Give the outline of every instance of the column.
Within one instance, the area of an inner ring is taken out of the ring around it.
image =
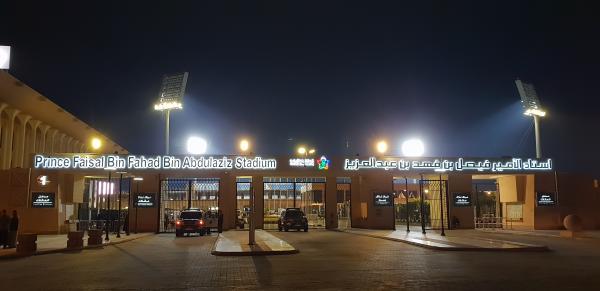
[[[253,193],[250,195],[254,195],[254,208],[255,216],[253,217],[255,225],[257,229],[262,229],[264,220],[264,185],[262,176],[252,176],[252,189]]]
[[[338,227],[337,206],[337,184],[336,177],[326,177],[325,194],[325,213],[326,217],[325,221],[325,225],[327,229],[334,229]]]
[[[28,165],[29,160],[32,155],[36,153],[36,145],[38,141],[37,138],[37,130],[41,123],[41,121],[37,120],[30,120],[29,124],[30,124],[32,130],[31,134],[25,141],[25,146],[26,150],[24,155],[23,160],[24,165]]]
[[[26,130],[28,122],[32,117],[28,115],[20,115],[20,114],[16,116],[20,120],[20,125],[15,133],[15,147],[13,150],[14,156],[11,163],[13,167],[23,167],[23,159],[25,151]]]
[[[16,116],[20,111],[16,109],[9,108],[4,110],[7,116],[7,123],[4,130],[2,132],[2,159],[1,163],[2,169],[8,169],[11,167],[12,153],[13,136],[14,130],[14,123]]]
[[[66,134],[64,133],[59,133],[58,140],[58,149],[56,149],[54,150],[58,153],[64,153],[66,148],[65,146]]]
[[[223,229],[234,229],[237,215],[236,212],[237,203],[236,196],[236,175],[229,173],[221,175],[220,179],[219,194],[219,210],[221,210],[223,214]]]
[[[66,138],[64,152],[72,153],[73,152],[72,145],[73,137],[69,136],[66,136]]]
[[[36,152],[45,153],[46,151],[46,135],[48,131],[50,128],[50,126],[45,124],[42,124],[38,127],[40,127],[40,137],[39,144],[36,146],[35,151]]]
[[[56,153],[58,148],[54,145],[56,144],[55,141],[57,137],[58,133],[58,130],[53,128],[51,128],[48,132],[46,143],[45,152],[48,153]]]

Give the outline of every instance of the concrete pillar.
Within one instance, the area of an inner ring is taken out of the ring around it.
[[[74,153],[78,153],[82,152],[80,150],[80,142],[78,140],[74,140],[73,145],[73,151]]]
[[[64,152],[72,153],[73,152],[72,145],[73,137],[69,136],[66,136]]]
[[[37,134],[37,130],[41,124],[41,121],[37,120],[30,120],[29,124],[30,124],[32,131],[30,136],[26,138],[25,147],[26,149],[25,154],[23,159],[24,163],[24,165],[27,165],[29,161],[31,155],[35,154],[36,152],[36,144],[38,143]]]
[[[37,145],[35,149],[36,152],[43,153],[46,151],[46,135],[48,131],[50,128],[50,126],[45,124],[41,124],[39,125],[40,131],[40,138]]]
[[[254,195],[254,204],[255,208],[254,210],[255,214],[254,218],[255,225],[257,229],[262,229],[264,221],[264,188],[263,177],[257,175],[252,177],[252,191],[251,195]]]
[[[56,149],[54,150],[58,153],[64,153],[66,148],[65,144],[66,140],[66,136],[67,137],[65,133],[59,133],[58,138],[58,149]]]
[[[23,158],[25,153],[26,135],[26,131],[28,123],[32,116],[26,115],[20,115],[20,114],[16,116],[20,120],[20,125],[14,133],[15,142],[14,144],[15,148],[13,150],[14,156],[11,162],[12,167],[23,167]]]
[[[236,213],[237,203],[236,196],[236,176],[230,173],[222,174],[220,181],[219,198],[219,208],[223,213],[223,229],[234,229],[235,227]]]
[[[338,228],[337,205],[337,184],[336,177],[326,177],[325,198],[325,213],[326,217],[325,221],[325,225],[327,229],[333,229]]]
[[[1,157],[2,157],[1,163],[2,165],[2,169],[9,169],[11,166],[12,154],[13,150],[12,149],[14,129],[14,122],[17,115],[20,111],[16,109],[7,108],[3,110],[5,111],[7,118],[7,123],[4,130],[2,132],[2,153]]]
[[[48,131],[46,138],[45,152],[48,153],[55,153],[57,150],[55,144],[56,144],[55,140],[56,140],[58,134],[58,130],[53,128],[50,128]]]

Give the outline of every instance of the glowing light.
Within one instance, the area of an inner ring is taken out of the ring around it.
[[[383,141],[379,141],[376,145],[376,148],[378,152],[382,154],[386,152],[388,148],[388,146],[387,142],[382,140]]]
[[[9,69],[10,57],[10,46],[0,46],[0,69]]]
[[[145,179],[142,177],[134,177],[133,180],[136,181],[142,181]]]
[[[404,156],[411,157],[416,157],[421,156],[423,155],[425,150],[424,148],[424,144],[421,140],[417,139],[410,139],[402,143],[402,152]]]
[[[204,139],[200,137],[189,137],[187,141],[187,151],[191,154],[202,154],[206,153],[207,147],[207,141]]]
[[[298,153],[302,155],[306,154],[307,151],[305,147],[299,147],[297,150]]]
[[[249,149],[250,144],[249,144],[248,140],[244,140],[246,139],[242,140],[241,139],[239,146],[241,151],[244,152],[248,151]]]
[[[154,109],[158,111],[168,110],[175,109],[182,109],[182,103],[174,101],[170,101],[172,102],[162,102],[154,105]]]
[[[307,152],[310,154],[313,154],[317,151],[314,149],[315,148],[311,149]]]
[[[95,150],[96,150],[100,149],[102,145],[102,141],[98,138],[92,138],[91,143],[92,148]]]
[[[543,117],[546,115],[546,112],[540,109],[536,108],[529,108],[531,109],[527,109],[524,113],[525,115],[530,116],[534,115],[538,116]]]
[[[317,160],[318,168],[320,170],[328,170],[330,162],[325,156],[321,156],[321,158]]]

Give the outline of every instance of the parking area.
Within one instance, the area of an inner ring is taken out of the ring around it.
[[[444,252],[425,249],[398,242],[325,230],[312,230],[307,232],[269,232],[300,249],[300,253],[286,256],[234,257],[212,256],[211,252],[217,236],[189,237],[176,238],[174,234],[160,234],[113,246],[83,252],[50,254],[0,262],[0,282],[8,282],[8,290],[59,289],[229,289],[296,289],[301,288],[324,289],[379,289],[400,288],[501,290],[526,287],[530,290],[543,289],[576,288],[600,283],[600,279],[596,274],[600,266],[600,253],[597,240],[570,240],[558,238],[519,236],[523,241],[533,243],[545,242],[553,251],[542,253]],[[505,239],[515,238],[510,235],[494,234]]]

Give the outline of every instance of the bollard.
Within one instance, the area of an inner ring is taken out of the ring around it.
[[[24,233],[18,235],[17,253],[24,254],[32,254],[36,252],[37,248],[37,234],[33,233]]]
[[[92,229],[88,230],[88,246],[101,245],[103,244],[102,233],[103,233],[101,229]]]
[[[84,232],[82,231],[70,231],[68,234],[67,248],[71,249],[74,248],[82,248],[83,246],[83,240]]]

